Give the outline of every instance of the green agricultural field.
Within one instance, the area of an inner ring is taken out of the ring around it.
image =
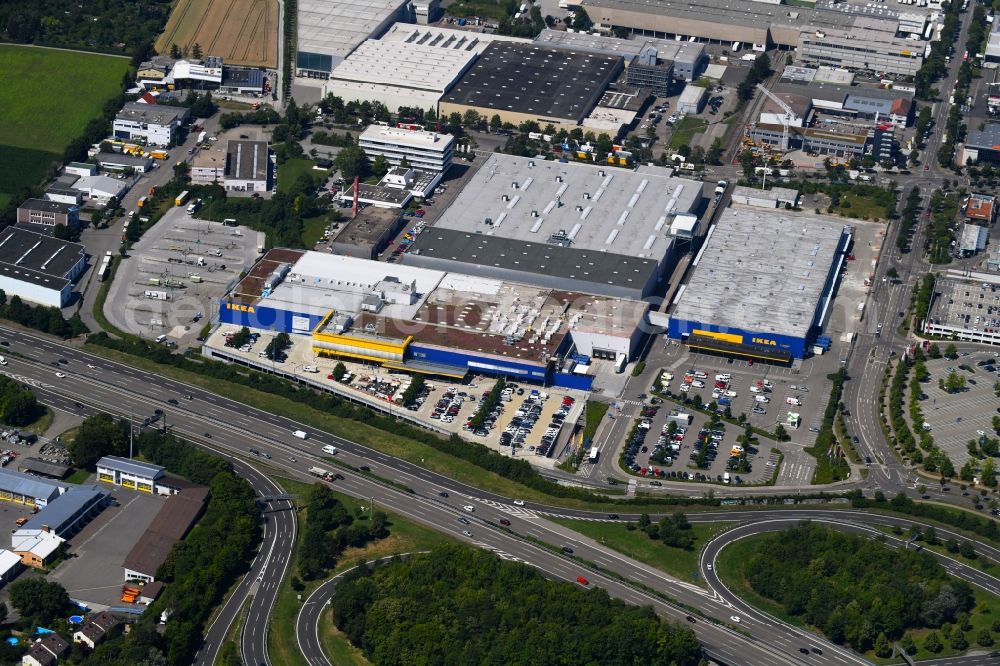
[[[40,184],[49,163],[60,160],[66,146],[81,133],[91,119],[100,117],[103,105],[120,91],[122,78],[129,66],[128,58],[5,44],[0,46],[0,105],[3,121],[0,125],[0,204],[23,187]]]

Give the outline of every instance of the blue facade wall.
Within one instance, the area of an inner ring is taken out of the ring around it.
[[[556,387],[570,389],[576,389],[586,391],[590,390],[594,380],[594,376],[569,373],[552,373],[547,383]]]
[[[543,365],[483,356],[471,353],[425,346],[412,342],[407,349],[406,358],[467,369],[477,374],[500,376],[505,376],[511,379],[517,378],[539,382],[544,382],[546,377],[546,370]]]
[[[769,348],[787,350],[793,357],[800,358],[805,356],[806,338],[771,333],[757,332],[705,323],[671,318],[668,330],[668,336],[675,339],[681,339],[690,335],[697,330],[738,335],[743,336],[743,344],[754,345]]]
[[[249,307],[232,304],[220,300],[219,319],[221,323],[288,333],[309,334],[319,323],[324,318],[320,315],[301,313],[258,305]]]

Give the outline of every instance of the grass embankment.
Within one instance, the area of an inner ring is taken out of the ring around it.
[[[128,58],[6,44],[0,46],[0,107],[3,117],[0,127],[0,207],[22,188],[40,186],[50,165],[60,160],[67,145],[82,132],[90,120],[100,117],[104,103],[120,92],[122,77],[129,67]]]
[[[44,434],[51,426],[54,420],[54,413],[52,409],[44,405],[40,405],[44,410],[35,421],[25,426],[18,428],[21,433],[33,433],[40,436]]]
[[[819,628],[804,623],[798,618],[785,613],[779,605],[755,592],[743,576],[743,564],[751,558],[756,547],[756,540],[764,535],[744,538],[729,545],[721,551],[715,565],[716,572],[727,587],[755,607],[787,623],[821,635]],[[975,641],[981,629],[990,629],[993,622],[1000,617],[1000,598],[973,586],[975,604],[970,616],[971,630],[964,631],[969,641],[969,650],[993,649],[978,646]],[[930,652],[923,648],[923,640],[931,630],[908,630],[906,633],[913,638],[918,648],[916,652],[909,656],[916,660],[941,658],[964,653],[950,648],[948,640],[943,640],[943,649],[937,652]],[[878,664],[899,664],[899,658],[879,658],[871,650],[862,656]],[[995,634],[994,639],[1000,640]]]
[[[269,629],[268,642],[269,654],[273,663],[289,666],[308,666],[298,649],[295,634],[295,622],[301,605],[324,580],[303,582],[306,588],[298,592],[291,587],[291,577],[297,577],[297,550],[302,537],[302,520],[307,518],[308,508],[301,506],[309,491],[309,484],[284,478],[276,479],[289,495],[293,495],[299,513],[300,525],[290,567],[278,594]],[[453,541],[444,536],[389,512],[389,534],[387,538],[372,542],[363,548],[349,548],[342,554],[338,566],[329,574],[332,576],[359,563],[400,553],[427,550]],[[328,613],[323,615],[328,620],[321,626],[320,641],[334,664],[367,663],[341,633],[332,631]],[[336,497],[356,519],[367,520],[367,503],[336,492]],[[345,655],[353,655],[354,659],[344,660]]]
[[[697,574],[698,569],[697,562],[702,547],[713,537],[729,528],[733,523],[728,522],[706,523],[693,523],[690,528],[695,537],[695,541],[691,549],[680,549],[667,546],[661,541],[652,539],[639,529],[629,530],[626,522],[596,522],[557,518],[549,518],[553,521],[587,536],[627,556],[656,568],[681,580],[692,581],[704,587],[704,582]]]

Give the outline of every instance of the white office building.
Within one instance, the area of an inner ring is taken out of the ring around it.
[[[151,146],[167,146],[173,143],[176,131],[189,117],[189,110],[183,107],[149,104],[141,104],[134,101],[125,104],[114,120],[113,133],[116,138],[131,141],[140,141]]]
[[[413,169],[443,173],[450,167],[453,155],[454,139],[451,135],[417,130],[371,125],[359,136],[359,145],[371,159],[380,154],[393,166],[399,166],[404,158]]]

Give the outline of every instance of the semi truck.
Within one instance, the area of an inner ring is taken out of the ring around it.
[[[142,208],[145,204],[147,202],[148,198],[147,196],[142,196],[138,199],[137,204],[137,208]]]
[[[307,471],[313,476],[329,481],[333,481],[333,474],[329,471],[325,469],[318,467],[312,467]]]
[[[201,131],[198,136],[197,139],[197,143],[201,144],[205,141],[207,136],[207,132],[205,131]]]
[[[175,199],[175,205],[180,206],[184,205],[187,201],[189,197],[189,191],[184,191],[178,195]]]
[[[149,155],[152,159],[159,160],[165,160],[169,158],[169,154],[163,150],[154,150],[150,151]]]

